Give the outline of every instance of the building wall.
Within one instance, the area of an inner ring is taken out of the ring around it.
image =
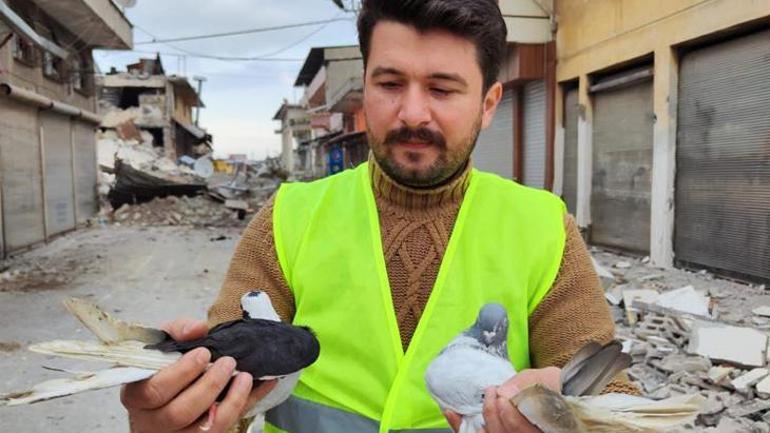
[[[8,253],[48,239],[54,235],[74,228],[94,215],[97,208],[96,180],[97,167],[95,141],[95,125],[85,120],[71,117],[52,110],[42,110],[34,105],[0,95],[0,204],[0,258]],[[89,61],[82,73],[87,75],[85,89],[74,89],[71,78],[66,75],[59,80],[43,76],[43,52],[36,47],[33,61],[29,64],[14,58],[13,49],[16,40],[12,39],[0,49],[0,80],[38,95],[91,112],[97,112],[96,105],[93,60]],[[53,29],[36,26],[37,32],[51,39],[52,30],[60,47],[74,47],[77,41],[71,34],[55,24]],[[75,54],[91,60],[91,48],[82,48]]]
[[[770,0],[596,0],[586,1],[556,0],[554,5],[558,29],[556,34],[557,56],[556,80],[562,85],[557,87],[556,104],[556,137],[564,137],[563,113],[564,91],[575,82],[579,83],[577,218],[580,227],[590,227],[592,221],[590,199],[591,195],[592,149],[594,99],[589,89],[596,77],[609,71],[619,70],[643,59],[654,64],[653,107],[654,113],[650,256],[654,265],[673,266],[674,195],[679,59],[681,50],[693,45],[715,42],[770,22]],[[557,175],[557,179],[562,182],[563,176]]]

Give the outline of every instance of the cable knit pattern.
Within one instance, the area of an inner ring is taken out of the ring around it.
[[[397,316],[403,347],[408,346],[434,284],[470,175],[469,166],[447,184],[435,189],[420,190],[404,187],[389,179],[374,161],[370,160],[370,173],[380,221],[382,241],[394,306]],[[530,348],[532,365],[537,368],[552,365],[561,366],[587,341],[607,342],[614,337],[614,325],[586,247],[572,217],[565,214],[566,245],[559,273],[550,291],[529,319],[530,327]],[[269,294],[282,320],[291,321],[295,311],[294,299],[280,269],[276,254],[272,223],[273,200],[271,199],[257,214],[246,229],[237,247],[218,298],[209,311],[209,326],[240,317],[239,299],[247,290],[261,289]],[[604,391],[637,394],[639,390],[621,374]]]

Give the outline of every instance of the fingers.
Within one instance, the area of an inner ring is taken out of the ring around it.
[[[224,400],[218,405],[211,430],[214,432],[224,432],[237,422],[247,405],[253,384],[253,379],[251,375],[247,373],[239,373],[233,380],[233,382]]]
[[[249,394],[246,406],[244,410],[244,414],[252,408],[270,392],[275,388],[278,382],[277,380],[271,380],[262,383],[256,388],[252,389],[250,394]]]
[[[210,352],[204,348],[198,348],[186,354],[172,365],[163,369],[152,377],[143,381],[126,385],[121,389],[121,402],[128,409],[156,409],[165,405],[204,372],[210,360]]]
[[[503,431],[509,432],[526,433],[537,433],[540,431],[532,425],[515,407],[507,398],[500,396],[495,402],[499,416],[504,429]]]
[[[183,391],[163,408],[153,413],[156,423],[172,430],[179,430],[195,422],[202,414],[206,413],[217,397],[227,384],[230,379],[235,368],[235,360],[230,357],[224,357],[217,360],[200,379]]]
[[[485,423],[485,431],[491,433],[501,433],[505,432],[504,428],[497,409],[496,401],[498,397],[497,391],[495,387],[490,387],[485,390],[485,393],[482,411]]]
[[[462,420],[459,414],[450,410],[443,411],[443,413],[449,424],[451,428],[454,432],[458,432],[460,428],[461,422]]]
[[[190,319],[178,319],[171,322],[165,323],[161,325],[161,329],[169,334],[174,340],[181,341],[187,341],[201,338],[206,335],[208,328],[205,321]]]

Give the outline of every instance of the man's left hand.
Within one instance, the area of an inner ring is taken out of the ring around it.
[[[536,384],[540,384],[559,392],[561,391],[560,369],[555,367],[550,367],[542,369],[534,369],[524,370],[518,373],[514,377],[497,387],[493,387],[485,390],[485,397],[483,407],[483,414],[485,422],[485,428],[481,429],[479,433],[541,433],[539,429],[532,425],[519,412],[510,400],[515,395],[521,390]],[[446,417],[454,431],[458,431],[460,423],[460,416],[448,411]]]

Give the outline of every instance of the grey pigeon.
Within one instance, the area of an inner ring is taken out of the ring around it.
[[[452,340],[428,366],[425,375],[427,389],[443,411],[450,410],[462,416],[462,422],[459,433],[474,433],[484,425],[482,410],[485,389],[492,386],[498,386],[514,376],[516,372],[508,357],[507,344],[508,314],[502,305],[490,303],[482,306],[475,323]]]
[[[660,431],[692,421],[704,405],[704,399],[697,395],[675,397],[660,401],[620,394],[595,395],[603,390],[609,381],[630,364],[630,357],[621,351],[621,343],[614,341],[604,345],[593,342],[582,347],[562,370],[561,379],[563,394],[539,385],[526,388],[510,400],[527,420],[545,433],[648,433]],[[497,304],[486,304],[481,309],[475,323],[452,340],[427,367],[425,377],[427,389],[443,411],[450,410],[463,416],[459,433],[474,433],[484,426],[482,410],[485,388],[501,385],[517,374],[507,355],[508,316],[504,308]]]

